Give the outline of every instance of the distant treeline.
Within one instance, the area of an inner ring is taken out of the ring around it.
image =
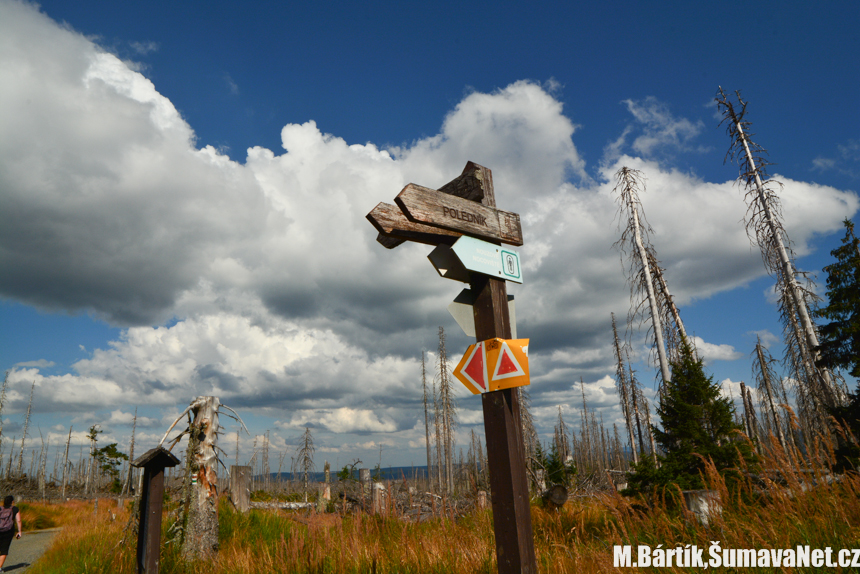
[[[398,466],[396,467],[388,467],[380,469],[370,468],[371,479],[386,481],[392,480],[413,479],[425,479],[427,476],[427,466]],[[275,481],[302,481],[305,474],[301,473],[280,472],[282,473],[270,473],[270,480]],[[315,472],[307,474],[311,482],[323,482],[325,479],[325,472]],[[336,482],[341,469],[331,469],[331,481]],[[357,481],[359,478],[359,468],[354,468],[352,479]],[[254,480],[263,480],[266,475],[255,475]]]

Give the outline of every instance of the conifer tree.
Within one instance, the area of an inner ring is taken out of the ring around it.
[[[700,489],[706,487],[701,478],[706,467],[702,457],[713,462],[717,470],[730,482],[738,478],[739,456],[753,463],[753,454],[747,442],[736,439],[736,430],[743,430],[734,421],[734,407],[730,399],[720,396],[720,386],[704,373],[702,360],[696,357],[688,342],[682,340],[679,358],[671,362],[672,376],[666,383],[663,400],[656,409],[663,428],[653,427],[654,436],[663,453],[659,458],[660,468],[656,469],[651,459],[645,458],[636,468],[636,473],[631,477],[630,488],[634,491],[647,491],[656,486],[676,484],[682,489]]]
[[[854,223],[845,219],[846,234],[841,246],[830,252],[837,261],[825,267],[828,304],[814,314],[819,318],[830,320],[820,328],[820,358],[818,364],[826,367],[843,369],[853,376],[860,379],[860,240],[854,234]],[[860,457],[860,381],[857,390],[849,396],[848,404],[828,410],[841,423],[845,423],[853,436],[841,442],[837,451],[837,470],[848,468],[858,469]]]
[[[820,336],[820,357],[818,365],[827,367],[845,369],[851,376],[860,378],[860,240],[854,234],[854,224],[849,220],[845,220],[846,233],[841,246],[831,251],[831,255],[836,258],[836,262],[822,268],[828,274],[826,279],[828,305],[815,312],[815,316],[830,321],[819,328]]]

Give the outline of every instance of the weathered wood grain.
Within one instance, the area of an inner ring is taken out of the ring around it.
[[[408,184],[395,199],[395,202],[410,221],[444,229],[452,230],[483,239],[505,243],[518,246],[522,244],[522,232],[519,215],[501,210],[472,201],[414,184]]]
[[[483,182],[484,170],[474,169],[470,171],[464,171],[463,174],[439,188],[438,191],[465,199],[471,201],[481,203],[485,196],[485,191]]]
[[[379,203],[366,217],[377,230],[384,239],[377,237],[377,241],[390,250],[406,241],[411,241],[431,245],[447,244],[452,245],[462,234],[457,232],[430,226],[408,220],[398,206],[384,203]]]
[[[460,176],[438,189],[440,191],[492,207],[496,206],[494,194],[491,170],[473,162],[468,161]]]
[[[387,249],[393,249],[404,243],[405,243],[406,239],[400,239],[380,233],[379,232],[376,239],[378,243],[379,243]]]

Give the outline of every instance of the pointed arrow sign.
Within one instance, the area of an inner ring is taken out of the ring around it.
[[[479,273],[521,284],[523,282],[519,256],[516,252],[509,248],[479,240],[472,237],[462,236],[450,247],[446,245],[440,245],[430,253],[428,257],[441,276],[447,278],[463,282],[470,282],[470,272]]]
[[[469,346],[463,357],[453,372],[454,376],[460,381],[474,394],[481,394],[489,391],[489,379],[487,367],[487,358],[483,341]]]
[[[469,289],[463,289],[453,301],[448,306],[449,312],[467,336],[472,337],[476,337],[474,311],[473,307],[475,299],[474,293]],[[511,334],[514,339],[517,339],[516,315],[514,295],[508,294],[507,296],[511,330]]]
[[[428,188],[409,183],[394,200],[409,220],[491,240],[519,246],[523,244],[521,224],[519,214],[504,211]]]
[[[405,240],[432,245],[453,244],[461,235],[460,233],[426,225],[408,220],[398,206],[383,203],[379,203],[366,217],[382,236],[390,240],[386,242],[379,240],[388,249],[395,247]]]

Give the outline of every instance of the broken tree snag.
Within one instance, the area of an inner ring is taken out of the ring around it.
[[[218,409],[220,402],[218,397],[199,397],[191,404],[190,411],[194,416],[189,428],[188,460],[190,484],[187,511],[182,548],[182,555],[185,560],[206,559],[212,558],[218,550],[217,475],[217,458],[216,449],[219,426]]]

